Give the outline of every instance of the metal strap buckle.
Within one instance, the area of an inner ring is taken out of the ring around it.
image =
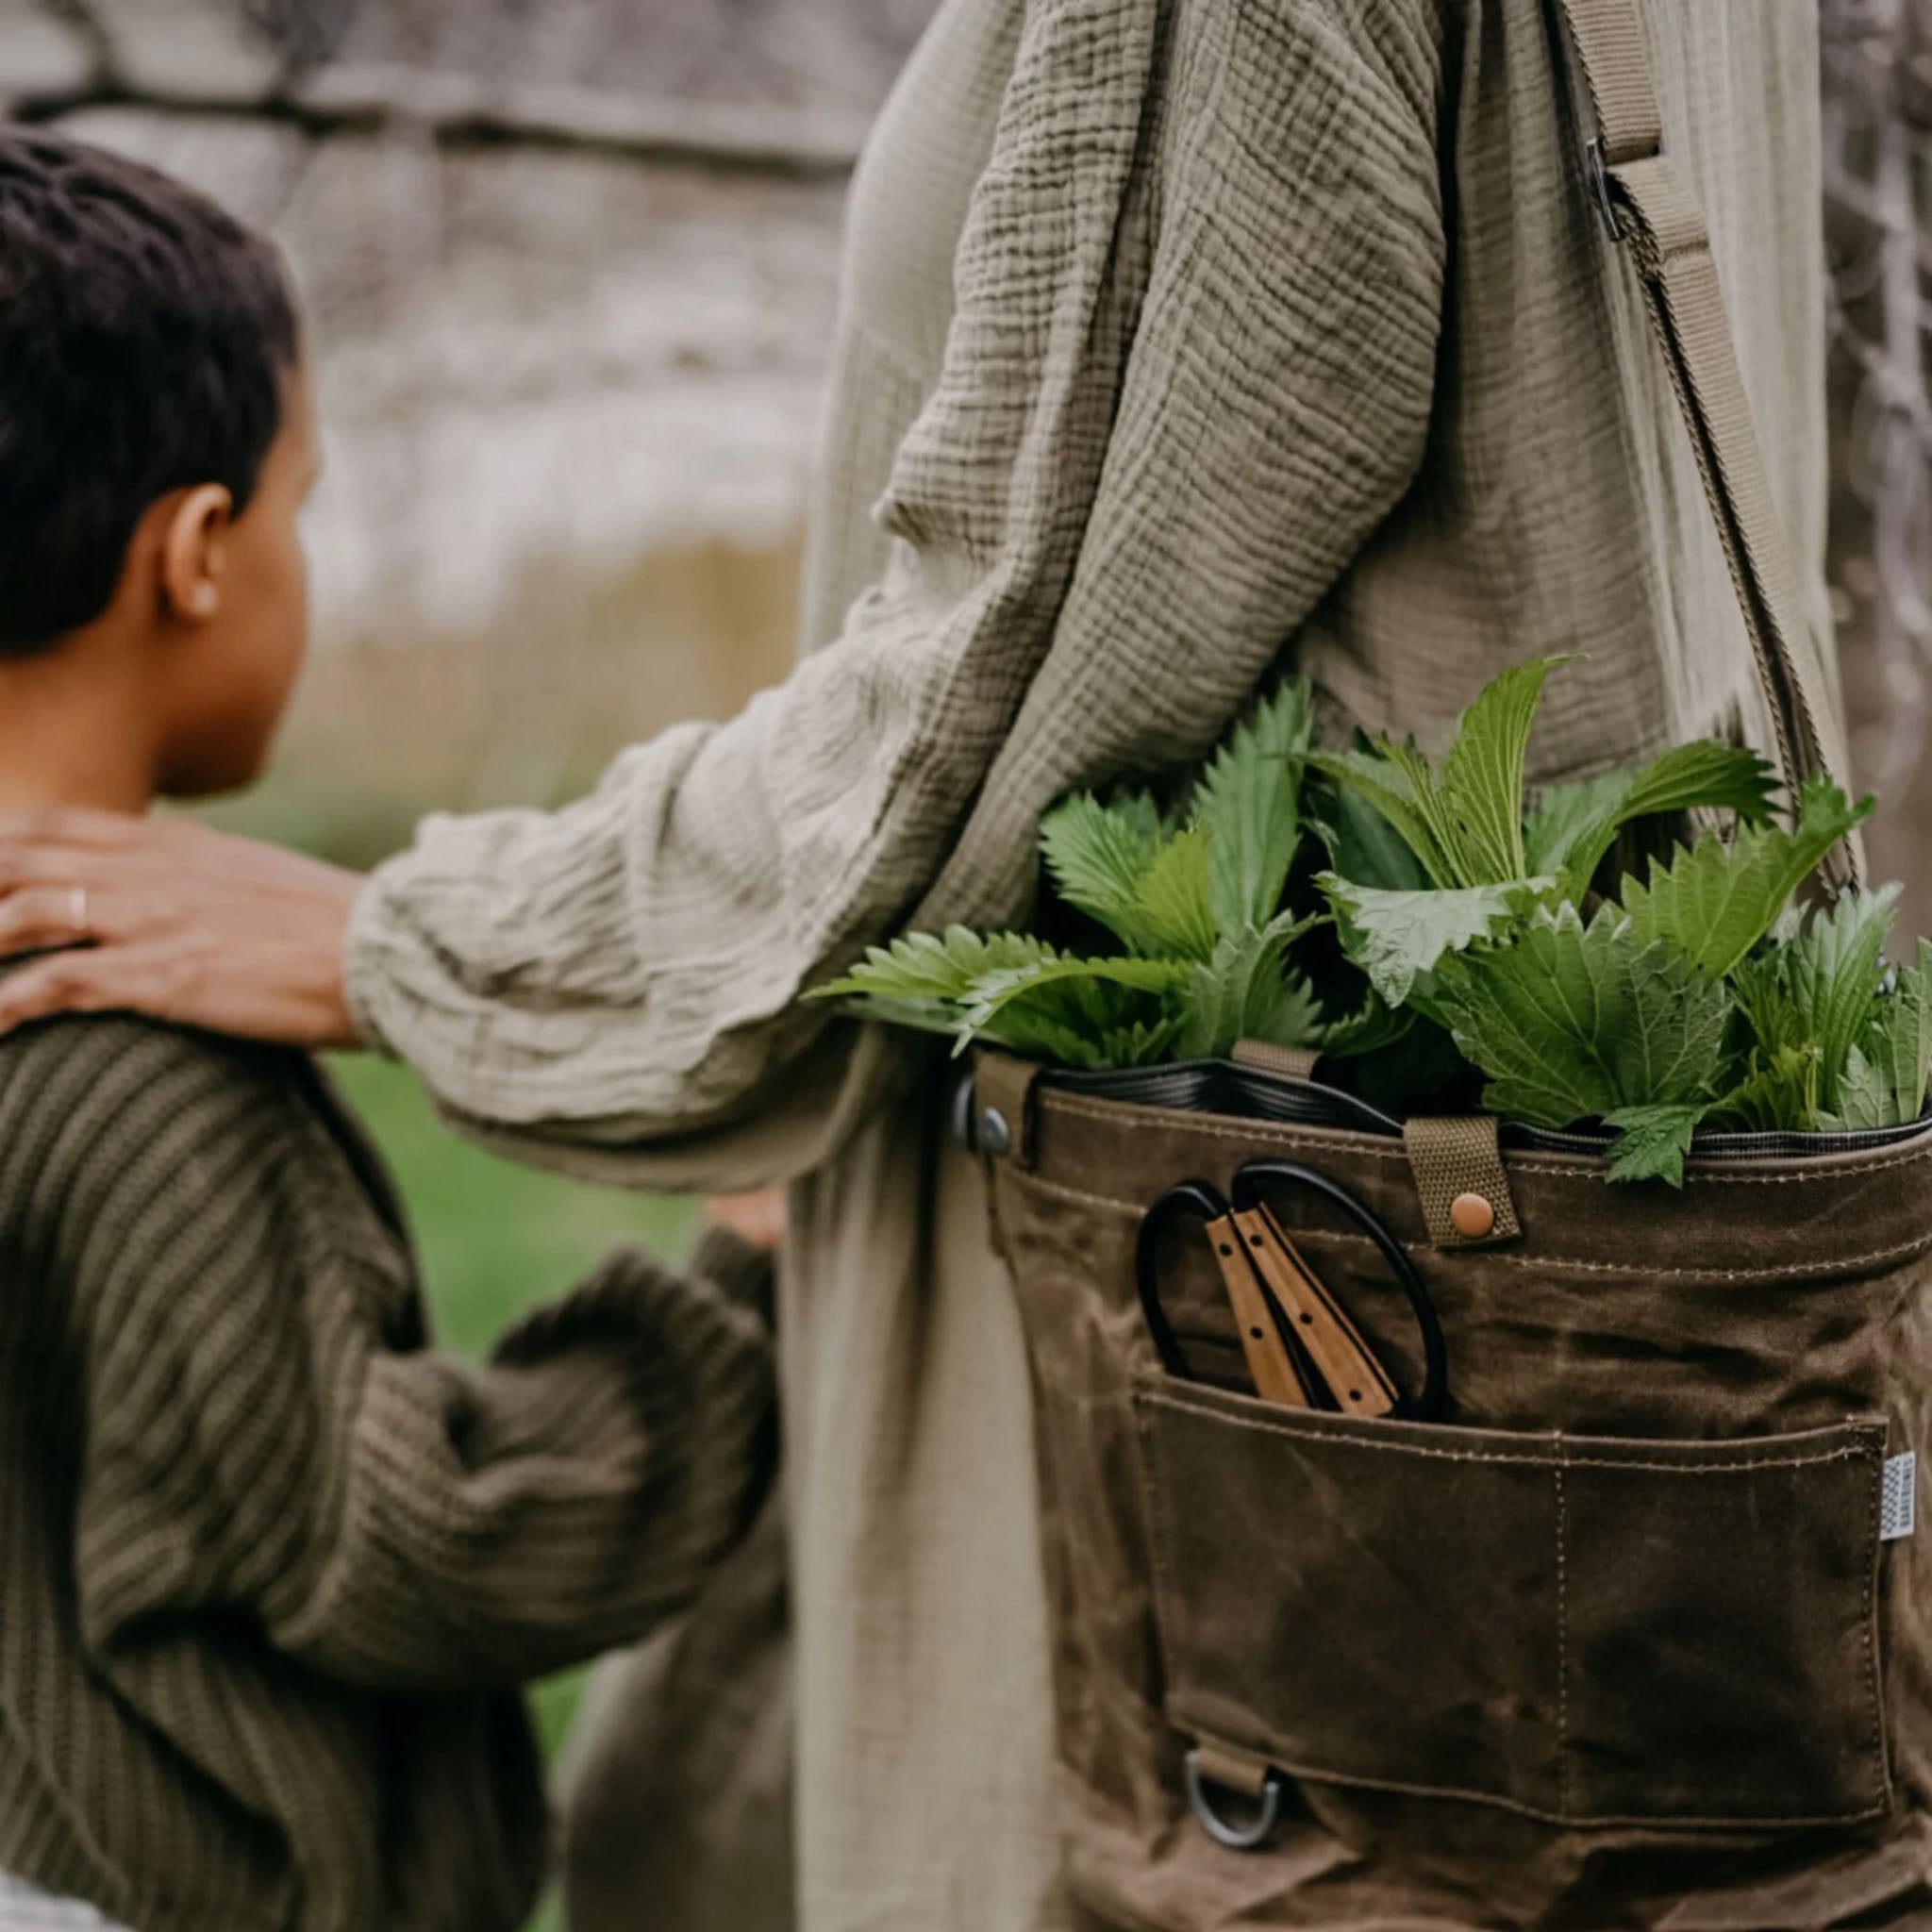
[[[1609,175],[1601,138],[1591,138],[1586,144],[1586,155],[1591,182],[1600,213],[1611,241],[1620,244],[1627,238],[1627,232],[1621,220],[1611,195]]]

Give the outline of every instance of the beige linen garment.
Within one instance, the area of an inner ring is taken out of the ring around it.
[[[1337,721],[1441,736],[1488,674],[1541,651],[1587,654],[1553,682],[1534,753],[1538,778],[1574,777],[1708,730],[1766,737],[1744,632],[1635,280],[1599,229],[1541,0],[948,0],[884,116],[854,188],[843,308],[801,668],[730,724],[677,728],[621,758],[595,796],[564,811],[432,820],[364,893],[351,934],[351,995],[367,1036],[412,1062],[452,1115],[525,1158],[642,1184],[739,1185],[801,1175],[782,1310],[798,1631],[800,1914],[808,1932],[1018,1932],[1056,1923],[1046,1656],[1024,1362],[1006,1282],[987,1248],[978,1173],[944,1144],[945,1070],[911,1041],[860,1033],[795,999],[867,943],[911,924],[1003,924],[1026,910],[1040,811],[1067,787],[1195,759],[1274,666],[1299,664]],[[1652,0],[1669,148],[1705,203],[1784,518],[1818,604],[1825,488],[1815,16],[1811,0]]]

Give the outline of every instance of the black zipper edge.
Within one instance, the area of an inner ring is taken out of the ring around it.
[[[1360,1132],[1383,1138],[1402,1138],[1403,1123],[1341,1090],[1227,1061],[1199,1060],[1096,1072],[1049,1070],[1040,1076],[1042,1087],[1091,1098],[1288,1124]],[[1690,1149],[1692,1160],[1820,1157],[1888,1147],[1914,1138],[1932,1124],[1932,1111],[1894,1127],[1842,1132],[1720,1132],[1697,1134]],[[1614,1137],[1606,1130],[1549,1130],[1505,1119],[1500,1129],[1501,1144],[1510,1150],[1562,1153],[1604,1158]]]

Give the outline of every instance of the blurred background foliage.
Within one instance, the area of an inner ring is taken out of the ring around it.
[[[935,0],[0,0],[0,106],[142,154],[203,184],[281,238],[305,291],[329,469],[312,513],[318,629],[312,668],[274,780],[222,817],[360,863],[396,847],[425,807],[558,802],[584,787],[618,747],[684,717],[727,715],[789,665],[800,528],[837,284],[841,191],[867,122]],[[1932,931],[1932,407],[1926,369],[1932,191],[1932,0],[1821,0],[1834,473],[1830,574],[1860,778],[1884,796],[1874,858],[1909,884],[1907,923]],[[470,1349],[620,1237],[675,1246],[689,1224],[684,1208],[572,1188],[508,1168],[451,1140],[399,1070],[349,1061],[342,1074],[402,1172],[446,1333]],[[541,1707],[553,1739],[568,1719],[575,1681],[546,1690]]]

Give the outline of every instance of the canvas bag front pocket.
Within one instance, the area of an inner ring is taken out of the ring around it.
[[[1770,1828],[1852,1823],[1882,1815],[1890,1804],[1875,1605],[1886,1424],[1873,1420],[1745,1443],[1629,1441],[1344,1419],[1148,1375],[1134,1395],[1151,1531],[1167,1713],[1179,1730],[1230,1756],[1296,1774],[1507,1807],[1559,1824]]]

